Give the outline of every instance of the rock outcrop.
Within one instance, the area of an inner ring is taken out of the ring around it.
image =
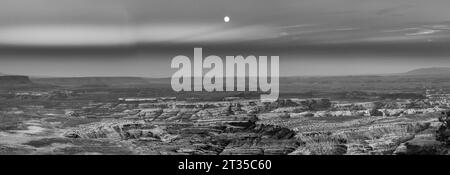
[[[14,86],[27,85],[31,85],[32,83],[28,76],[12,75],[6,75],[4,76],[0,76],[0,86]]]
[[[231,109],[233,114],[226,113],[228,106],[224,109],[218,109],[216,108],[204,110],[194,109],[166,109],[144,110],[139,113],[145,120],[132,121],[120,120],[103,121],[98,123],[85,125],[81,127],[70,130],[64,134],[65,137],[74,138],[88,138],[93,139],[106,138],[121,141],[130,141],[135,146],[144,154],[222,154],[226,155],[237,154],[287,154],[295,150],[301,144],[294,137],[296,133],[286,128],[275,126],[256,124],[257,119],[256,115],[240,114],[234,115],[233,111],[242,111],[237,108]]]

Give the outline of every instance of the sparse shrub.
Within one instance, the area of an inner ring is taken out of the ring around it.
[[[344,145],[348,142],[346,138],[339,135],[332,135],[332,133],[315,133],[313,134],[304,136],[300,136],[299,139],[305,144],[301,146],[304,147],[310,154],[315,155],[341,155],[346,153],[348,148]]]
[[[439,118],[439,122],[441,122],[441,126],[439,128],[436,132],[436,140],[443,142],[447,145],[450,145],[450,111],[445,111],[447,112],[442,112],[442,116],[440,117]]]

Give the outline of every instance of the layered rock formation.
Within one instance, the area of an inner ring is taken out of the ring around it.
[[[129,142],[139,154],[223,154],[227,155],[234,154],[287,154],[295,150],[301,144],[294,138],[295,132],[286,128],[275,126],[256,124],[257,119],[256,115],[246,114],[237,106],[202,109],[153,109],[141,110],[138,114],[142,120],[112,120],[86,125],[70,130],[64,134],[65,137],[74,138],[87,138],[94,139],[105,138]]]
[[[186,103],[168,103],[164,105],[141,105],[129,106],[120,104],[111,106],[125,116],[115,119],[105,119],[100,122],[81,126],[66,132],[65,137],[77,139],[107,139],[127,144],[137,154],[191,154],[252,155],[288,154],[295,155],[321,155],[325,154],[334,155],[346,155],[401,154],[446,154],[446,150],[435,139],[438,122],[433,115],[421,114],[413,117],[403,116],[390,117],[384,116],[366,116],[362,115],[345,117],[328,116],[315,118],[311,112],[299,112],[304,109],[288,102],[279,101],[272,103],[250,103],[243,105],[236,102]]]
[[[4,76],[0,76],[0,86],[10,86],[27,85],[31,85],[32,83],[29,78],[28,76],[10,75],[6,75]]]

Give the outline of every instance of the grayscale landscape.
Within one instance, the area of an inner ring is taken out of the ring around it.
[[[450,1],[446,0],[220,0],[0,0],[0,155],[250,155],[449,155],[450,145]],[[270,93],[259,85],[257,91],[249,91],[257,82],[248,83],[246,91],[208,91],[204,82],[193,83],[194,87],[204,87],[198,91],[177,91],[170,80],[180,75],[194,79],[214,71],[218,70],[213,82],[219,82],[218,77],[236,77],[257,78],[261,86],[261,72],[270,73],[271,85],[275,85],[275,72],[279,73],[279,97],[271,102],[261,100],[261,95]],[[227,72],[227,56],[258,59],[255,64],[230,64],[237,69]],[[209,58],[215,65],[203,62]],[[179,58],[187,64],[177,64]],[[272,64],[272,57],[279,61]]]
[[[444,122],[438,119],[450,108],[449,93],[445,90],[450,87],[449,68],[424,68],[394,75],[315,77],[283,77],[280,81],[281,92],[280,99],[274,102],[260,102],[258,93],[242,92],[211,92],[186,92],[176,93],[170,88],[169,79],[160,79],[128,77],[34,78],[23,76],[0,75],[1,86],[0,107],[0,154],[139,154],[162,155],[350,155],[420,154],[431,155],[449,154],[449,129],[443,129]]]

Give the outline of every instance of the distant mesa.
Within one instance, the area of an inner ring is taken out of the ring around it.
[[[1,76],[0,74],[0,86],[8,86],[25,85],[29,85],[33,84],[31,80],[30,80],[28,76],[14,75],[6,75],[2,74]]]
[[[430,68],[424,68],[416,69],[409,71],[405,73],[402,74],[405,75],[450,75],[450,67],[432,67]]]
[[[146,86],[153,85],[153,87],[160,87],[156,85],[170,85],[170,79],[157,79],[138,77],[50,77],[48,78],[32,78],[32,81],[36,83],[53,85],[57,86],[68,87],[87,87],[94,88],[115,87]]]

